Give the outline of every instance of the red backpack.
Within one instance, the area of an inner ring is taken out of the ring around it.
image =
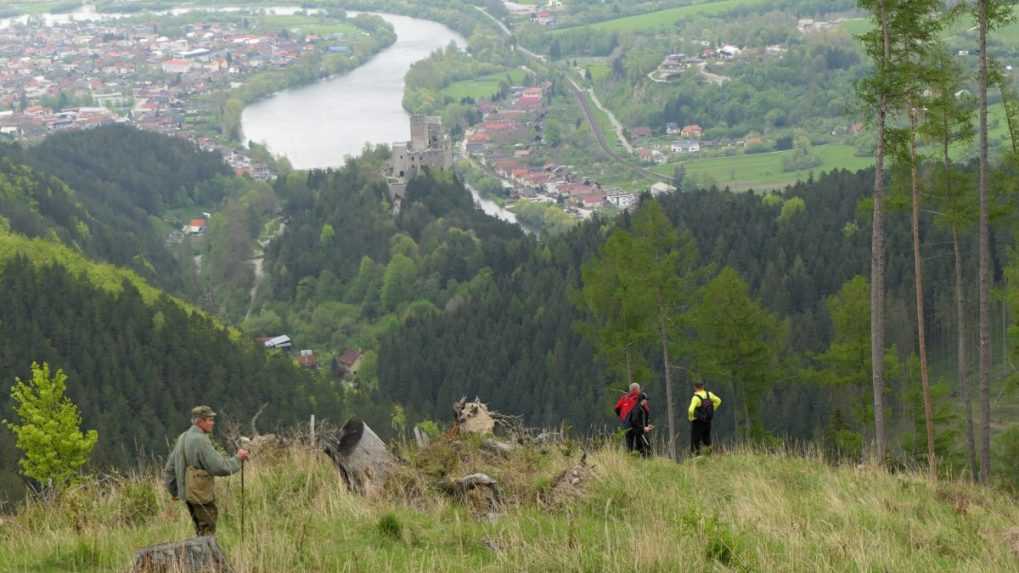
[[[628,392],[620,397],[613,409],[624,425],[628,424],[629,415],[632,410],[638,403],[640,394],[639,392]]]

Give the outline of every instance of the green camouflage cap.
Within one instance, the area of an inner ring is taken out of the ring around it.
[[[212,418],[216,416],[216,413],[212,409],[212,408],[206,405],[202,405],[192,408],[192,418]]]

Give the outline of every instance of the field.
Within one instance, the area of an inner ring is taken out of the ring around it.
[[[268,15],[259,18],[259,22],[265,27],[271,30],[285,30],[317,35],[344,34],[348,40],[353,37],[366,35],[363,31],[352,24],[332,18],[326,18],[317,16],[295,15]]]
[[[763,4],[766,0],[719,0],[636,15],[579,26],[561,29],[561,31],[574,31],[582,29],[588,29],[613,32],[630,32],[648,30],[672,26],[678,20],[683,17],[699,15],[712,15],[721,14],[741,6]]]
[[[523,69],[513,69],[502,72],[485,76],[475,79],[456,82],[444,88],[441,93],[457,101],[469,97],[476,100],[490,97],[497,93],[502,82],[507,82],[511,85],[519,85],[527,75]]]
[[[853,171],[869,167],[873,162],[872,157],[856,157],[853,146],[831,144],[814,147],[813,152],[824,161],[823,165],[811,170],[786,172],[782,171],[782,160],[793,153],[793,150],[727,157],[696,159],[667,164],[656,169],[659,173],[671,175],[676,167],[681,164],[685,167],[688,177],[692,175],[695,179],[708,177],[720,186],[738,190],[779,188],[808,178],[811,172],[816,174],[841,168]]]
[[[408,461],[380,497],[368,500],[348,493],[331,461],[321,452],[299,445],[252,458],[246,474],[247,536],[240,539],[240,476],[218,480],[220,521],[217,537],[235,571],[581,572],[684,571],[899,571],[964,572],[1015,571],[1014,538],[1019,507],[1001,492],[961,482],[933,482],[908,470],[893,474],[855,463],[832,467],[819,457],[737,450],[677,463],[661,458],[639,461],[611,446],[591,451],[584,466],[575,466],[582,453],[570,444],[519,448],[502,458],[483,452],[469,442],[439,438],[427,450],[402,452]],[[182,503],[170,501],[154,471],[141,476],[83,484],[49,504],[34,502],[0,523],[0,572],[128,571],[135,549],[191,536],[192,528]],[[502,502],[491,511],[478,508],[484,498],[444,496],[438,483],[482,471],[498,480]],[[568,467],[580,467],[577,479],[562,487],[555,477]]]

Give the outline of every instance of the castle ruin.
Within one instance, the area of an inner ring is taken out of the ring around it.
[[[448,135],[443,132],[441,118],[437,116],[412,115],[411,120],[411,141],[391,144],[391,156],[384,173],[389,185],[390,195],[396,209],[405,196],[407,182],[425,168],[434,169],[451,169],[453,162],[452,143]]]

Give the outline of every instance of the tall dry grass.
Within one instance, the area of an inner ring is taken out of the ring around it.
[[[238,572],[330,571],[484,572],[553,571],[627,572],[634,571],[1019,571],[1013,547],[1019,514],[1015,501],[1000,492],[960,482],[931,482],[916,472],[892,474],[871,467],[827,466],[819,456],[742,450],[675,463],[662,459],[638,460],[612,447],[602,447],[588,456],[596,471],[574,497],[557,498],[551,487],[555,476],[578,460],[580,453],[556,446],[519,450],[505,459],[482,451],[475,440],[456,444],[440,441],[426,451],[404,450],[407,463],[380,499],[367,500],[348,494],[327,456],[298,446],[256,458],[246,469],[245,505],[247,529],[242,543],[240,528],[241,496],[239,475],[218,481],[221,516],[217,538]],[[0,571],[126,571],[137,547],[189,537],[193,533],[184,506],[170,501],[153,472],[120,480],[82,484],[51,503],[30,503],[0,527]],[[433,483],[445,476],[460,476],[476,471],[488,472],[502,484],[505,503],[496,516],[478,512],[440,493]]]

